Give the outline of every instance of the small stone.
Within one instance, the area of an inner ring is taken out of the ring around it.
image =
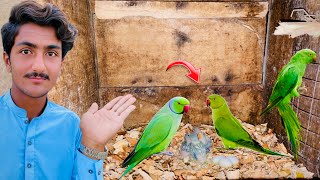
[[[240,179],[240,170],[239,169],[237,170],[231,171],[227,171],[226,174],[227,179]]]
[[[221,171],[218,173],[217,172],[216,179],[226,179],[225,173]]]

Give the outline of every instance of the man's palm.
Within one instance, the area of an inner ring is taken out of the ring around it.
[[[125,96],[120,96],[114,99],[107,104],[102,108],[99,111],[97,103],[93,103],[87,112],[82,115],[80,126],[82,130],[82,143],[86,145],[93,144],[98,145],[102,147],[119,131],[128,115],[135,109],[134,103],[136,99],[129,94]]]

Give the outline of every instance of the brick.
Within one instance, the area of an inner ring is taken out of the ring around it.
[[[309,64],[306,69],[304,76],[305,77],[311,79],[316,80],[316,78],[318,66],[317,64]]]
[[[305,164],[307,163],[307,160],[299,154],[297,162],[297,164],[302,164],[300,163]]]
[[[309,130],[319,135],[320,135],[320,118],[313,115],[312,116],[310,120],[310,125]]]
[[[300,110],[300,112],[299,110],[297,116],[300,122],[302,127],[306,129],[308,129],[308,127],[309,115],[305,112]]]
[[[320,82],[317,82],[316,84],[316,88],[314,98],[319,99],[320,99]],[[320,80],[319,78],[318,80]],[[320,73],[319,72],[319,74],[320,74]]]
[[[307,138],[306,140],[307,136],[307,129],[303,128],[302,127],[300,132],[301,136],[301,141],[306,143],[306,142]]]
[[[307,164],[303,164],[306,166],[307,170],[311,172],[316,173],[316,164],[314,164],[311,162],[307,161]]]
[[[300,145],[300,149],[298,153],[299,157],[298,159],[300,163],[301,163],[305,164],[307,156],[306,158],[306,151],[305,153],[307,145],[303,142],[301,142]]]
[[[318,117],[320,117],[320,100],[318,100],[314,99],[313,103],[312,114],[313,114]]]
[[[299,109],[301,109],[307,112],[310,112],[311,105],[312,99],[308,97],[304,96],[300,95],[302,96],[299,96],[299,101],[298,105]]]
[[[293,98],[291,102],[292,106],[293,104],[293,108],[296,112],[296,108],[298,107],[298,98]]]
[[[307,90],[302,90],[300,94],[311,97],[313,96],[314,89],[315,85],[315,81],[313,80],[303,78],[302,84],[301,87],[304,87],[308,90],[306,91]]]
[[[319,149],[320,149],[320,135],[316,134],[312,132],[309,131],[305,134],[307,134],[306,140],[306,144],[314,148]]]
[[[319,154],[319,151],[316,149],[309,146],[307,146],[305,150],[306,158],[307,156],[307,161],[312,163],[315,164],[317,163],[317,159]]]

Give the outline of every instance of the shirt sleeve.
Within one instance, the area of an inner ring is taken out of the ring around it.
[[[73,175],[72,179],[77,180],[103,180],[103,160],[98,160],[92,159],[83,154],[79,151],[79,146],[81,142],[82,134],[79,126],[79,129],[77,135],[75,154],[75,160],[73,170]]]

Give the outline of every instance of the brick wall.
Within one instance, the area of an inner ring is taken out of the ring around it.
[[[293,101],[293,106],[296,112],[301,123],[302,128],[301,133],[302,137],[301,144],[301,149],[299,153],[299,161],[305,164],[308,170],[313,171],[318,178],[320,175],[320,133],[320,92],[319,94],[320,86],[320,64],[310,64],[307,69],[305,75],[303,78],[303,82],[308,92],[302,92],[300,97]]]

